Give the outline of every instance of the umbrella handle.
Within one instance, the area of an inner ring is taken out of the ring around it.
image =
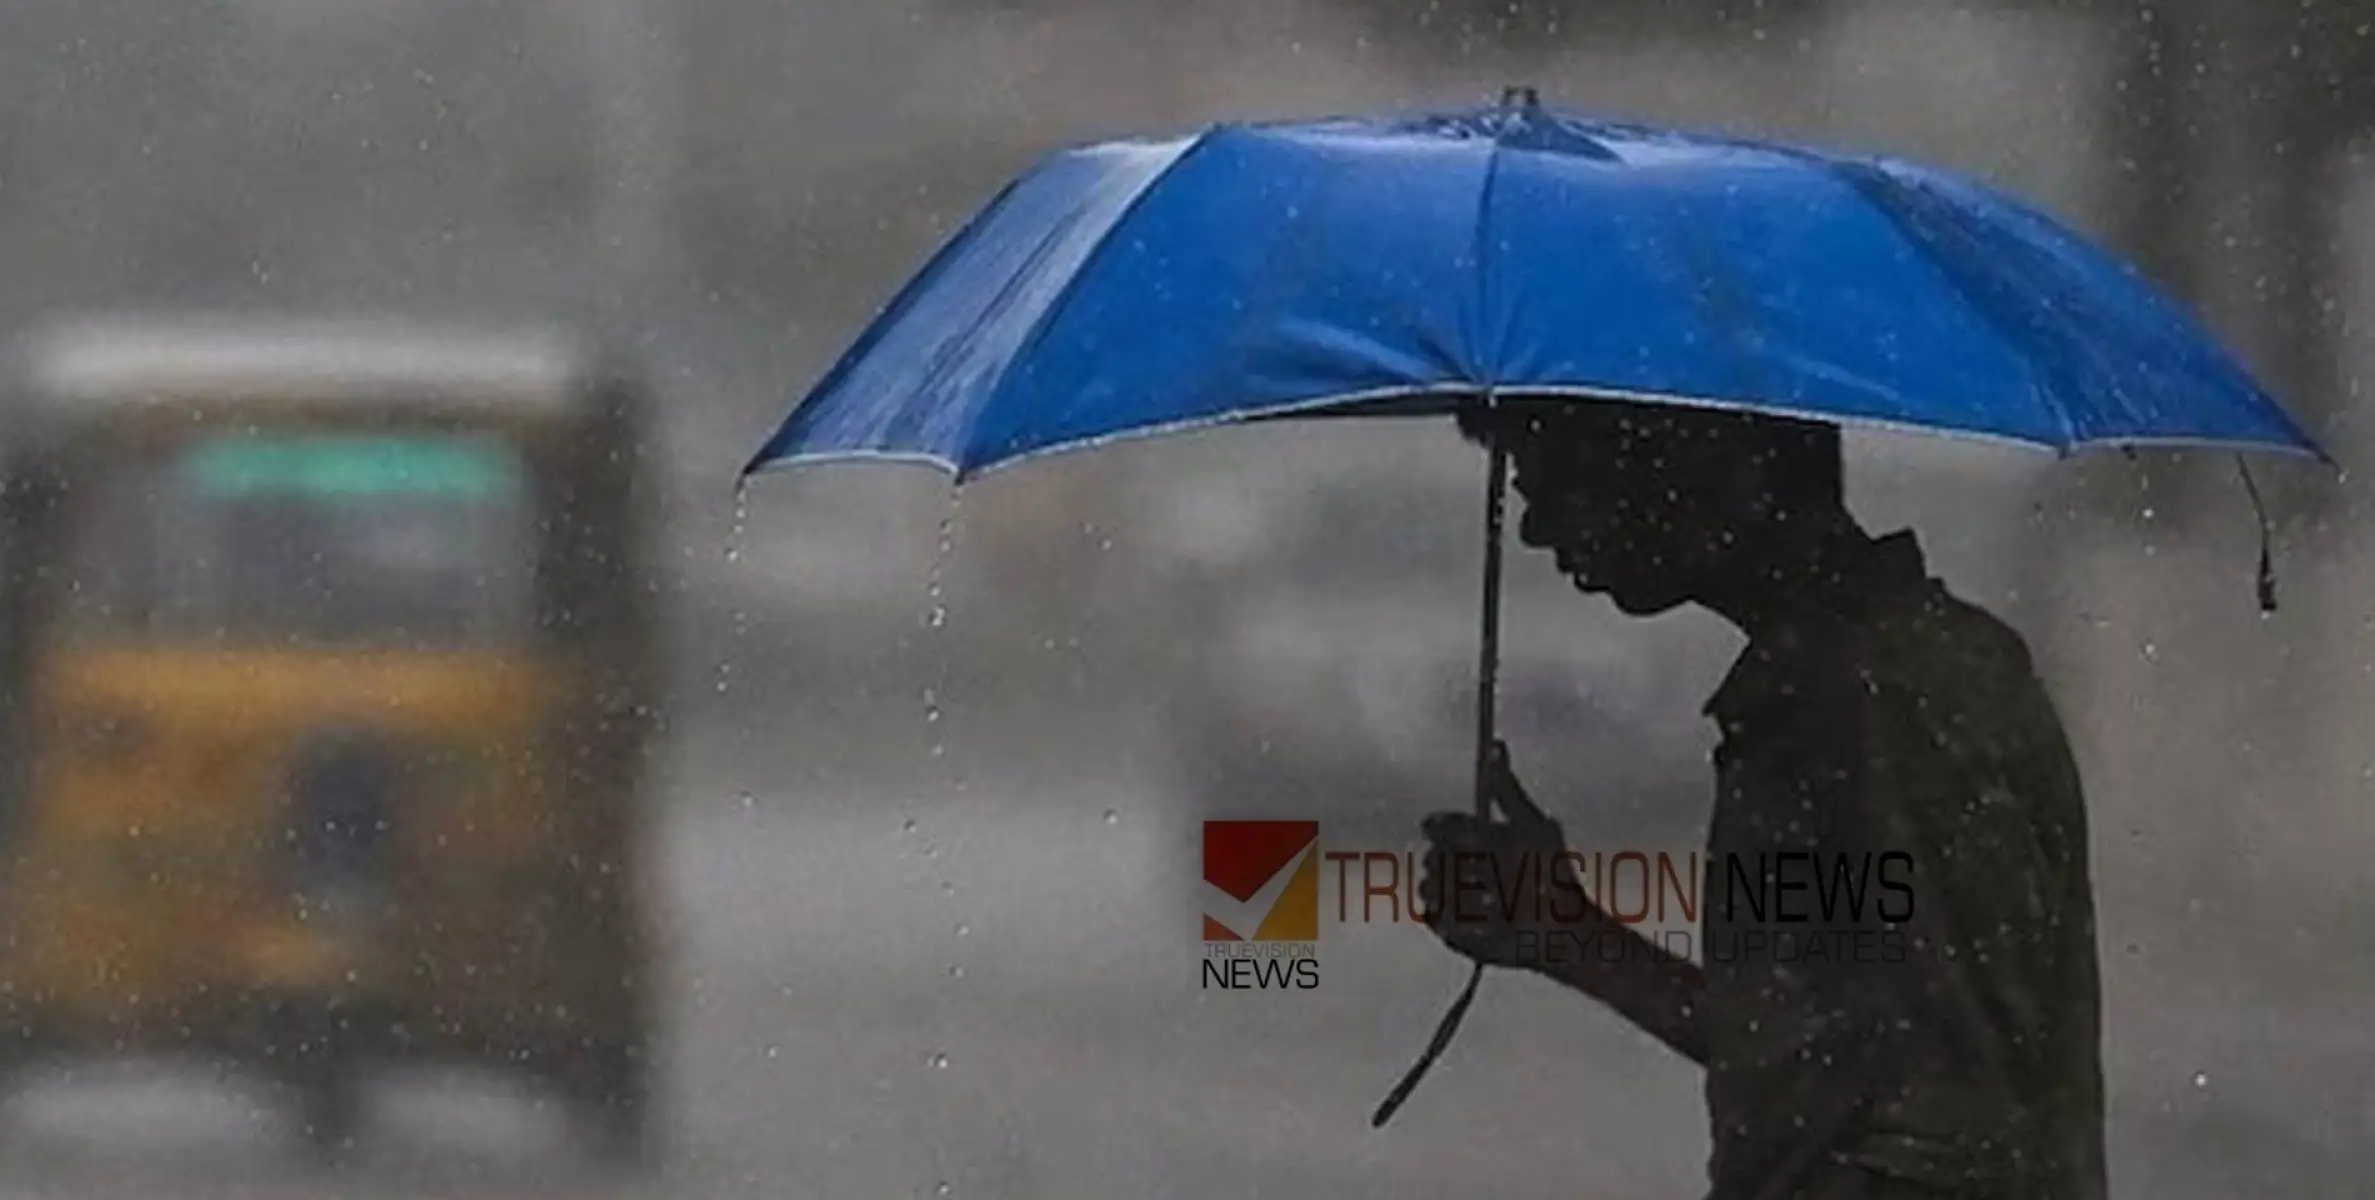
[[[1501,583],[1508,466],[1505,446],[1494,436],[1489,451],[1480,643],[1474,812],[1481,819],[1491,819],[1493,803],[1491,793],[1492,752],[1496,741],[1496,689],[1499,653]],[[1466,985],[1441,1019],[1426,1049],[1372,1115],[1372,1128],[1382,1128],[1404,1103],[1451,1042],[1471,1006],[1485,971],[1484,963],[1474,963]]]
[[[1480,962],[1474,964],[1465,987],[1441,1019],[1428,1047],[1372,1115],[1372,1128],[1381,1128],[1392,1118],[1446,1048],[1462,1022],[1473,1001],[1486,968]]]

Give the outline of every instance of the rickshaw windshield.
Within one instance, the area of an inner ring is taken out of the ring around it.
[[[104,473],[77,524],[65,605],[73,627],[96,634],[231,640],[456,645],[526,640],[534,625],[535,526],[526,467],[516,448],[494,435],[467,433],[306,433],[210,434],[188,439],[161,456],[121,464]]]

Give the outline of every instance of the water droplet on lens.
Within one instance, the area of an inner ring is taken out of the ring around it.
[[[948,1056],[944,1053],[936,1052],[929,1057],[929,1065],[936,1069],[946,1069],[949,1064]]]
[[[902,822],[901,831],[904,834],[912,834],[916,832],[918,828],[918,822],[913,818],[908,818]]]
[[[2193,1086],[2198,1089],[2206,1088],[2209,1082],[2209,1077],[2206,1072],[2201,1072],[2197,1071],[2192,1078]]]
[[[755,798],[751,792],[742,792],[739,797],[739,801],[742,808],[749,810],[755,808]]]
[[[1119,816],[1117,811],[1109,808],[1104,811],[1103,816],[1103,822],[1109,826],[1117,825],[1119,820]]]
[[[954,927],[955,936],[962,938],[968,936],[970,931],[969,925],[961,923]]]
[[[947,975],[953,979],[961,979],[964,975],[964,968],[960,965],[952,965],[947,968]]]

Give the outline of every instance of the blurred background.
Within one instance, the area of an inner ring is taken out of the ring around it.
[[[1446,427],[1389,424],[1195,435],[1050,461],[953,489],[928,471],[831,468],[736,483],[747,456],[905,275],[1008,176],[1057,144],[1241,117],[1479,103],[1522,81],[1568,107],[1917,155],[1978,172],[2102,236],[2200,309],[2345,465],[2262,467],[2284,605],[2263,618],[2251,595],[2258,526],[2228,458],[2050,456],[1897,438],[1852,439],[1850,496],[1869,526],[1918,528],[1938,574],[2016,624],[2037,649],[2076,741],[2094,810],[2115,1191],[2122,1196],[2361,1196],[2375,1174],[2374,885],[2370,878],[2375,555],[2359,473],[2375,331],[2375,4],[2338,0],[1209,0],[400,0],[0,0],[0,330],[15,336],[10,497],[39,535],[10,535],[14,749],[7,1008],[78,1013],[18,1055],[0,1125],[0,1195],[59,1196],[1696,1195],[1707,1145],[1695,1073],[1583,1001],[1496,975],[1451,1054],[1389,1131],[1364,1119],[1431,1030],[1461,970],[1423,935],[1358,929],[1325,943],[1317,993],[1199,991],[1196,821],[1211,815],[1319,817],[1327,842],[1402,845],[1425,810],[1464,806],[1481,460]],[[1655,850],[1696,844],[1709,795],[1700,705],[1739,644],[1701,614],[1626,623],[1522,554],[1511,563],[1507,719],[1520,770],[1580,843]],[[159,913],[232,912],[255,831],[110,799],[203,777],[213,754],[284,806],[466,773],[446,826],[368,810],[306,864],[364,862],[391,824],[408,829],[394,908],[413,940],[356,970],[334,886],[290,920],[230,916],[160,943]],[[407,1046],[451,1043],[457,1068],[325,1075],[320,1028],[370,1025],[371,969],[409,980]],[[234,925],[296,944],[197,1008],[170,991],[230,960]],[[203,404],[205,437],[91,413],[181,389]],[[221,1041],[270,1046],[260,1071],[177,1054]],[[513,557],[549,564],[536,596],[500,568]],[[220,1033],[262,1011],[281,1024],[259,1043]],[[124,849],[180,828],[161,859]],[[370,731],[316,729],[349,709]]]

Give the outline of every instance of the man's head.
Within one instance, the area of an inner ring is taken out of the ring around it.
[[[1585,592],[1605,592],[1624,612],[1643,616],[1750,587],[1822,552],[1825,542],[1853,525],[1843,505],[1839,431],[1826,424],[1719,410],[1592,401],[1504,399],[1494,410],[1470,409],[1459,418],[1463,435],[1482,444],[1496,437],[1509,449],[1516,487],[1525,504],[1519,532],[1524,544],[1555,553],[1561,569]]]

